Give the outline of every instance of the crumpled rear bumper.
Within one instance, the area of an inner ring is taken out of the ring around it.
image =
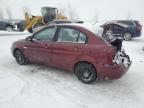
[[[132,62],[131,62],[128,67],[126,67],[122,64],[120,65],[116,65],[116,64],[113,66],[108,65],[104,65],[98,66],[101,68],[99,69],[98,70],[97,75],[98,79],[117,79],[121,77],[128,71],[130,67]]]
[[[120,51],[118,51],[115,56],[113,61],[113,65],[105,64],[100,64],[95,67],[99,67],[96,69],[98,70],[97,73],[98,78],[103,79],[115,79],[119,78],[125,74],[129,69],[132,63],[130,60],[129,56],[125,54],[127,53],[124,52],[124,50]]]

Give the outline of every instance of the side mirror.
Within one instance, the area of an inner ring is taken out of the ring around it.
[[[33,41],[33,36],[30,36],[26,37],[26,40],[29,41]]]

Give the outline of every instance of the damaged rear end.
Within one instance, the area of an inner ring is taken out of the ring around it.
[[[122,42],[123,40],[121,36],[117,37],[113,36],[109,31],[109,33],[104,35],[104,29],[101,27],[94,27],[90,29],[93,33],[105,42],[106,46],[105,51],[103,53],[105,54],[106,58],[105,60],[102,56],[102,58],[103,58],[100,63],[95,65],[98,71],[97,74],[99,79],[115,79],[119,78],[125,74],[128,70],[132,62],[131,61],[129,57],[122,48]]]
[[[110,73],[106,75],[108,76],[105,76],[106,79],[115,79],[119,78],[125,74],[128,70],[132,62],[127,54],[126,54],[124,49],[122,49],[122,38],[119,37],[118,39],[118,37],[113,41],[107,43],[112,45],[110,46],[113,47],[114,50],[112,51],[114,51],[112,63],[114,64],[111,66],[110,65],[109,68],[110,69],[105,69],[108,68],[108,67],[104,67],[106,68],[104,69],[110,71],[106,73]]]
[[[98,75],[99,78],[102,79],[117,79],[121,77],[128,71],[130,67],[132,62],[131,61],[129,57],[125,52],[124,50],[117,50],[116,52],[116,49],[113,53],[113,55],[111,52],[112,57],[110,58],[106,58],[109,59],[109,63],[108,64],[104,64],[100,66],[100,70],[101,70]]]
[[[117,37],[116,39],[115,37],[115,40],[111,42],[108,43],[111,44],[115,49],[115,53],[113,61],[114,64],[119,65],[124,65],[127,69],[131,64],[132,63],[128,55],[126,54],[124,49],[122,49],[122,38],[121,37]]]
[[[114,64],[119,65],[123,65],[127,68],[131,65],[132,61],[131,63],[129,56],[126,54],[124,50],[118,50],[116,54],[115,53],[114,61],[113,59]]]
[[[131,61],[128,55],[126,54],[124,49],[122,49],[122,38],[115,38],[117,39],[113,39],[113,41],[109,41],[109,42],[105,40],[107,46],[109,51],[108,55],[111,55],[106,59],[109,59],[109,63],[111,64],[106,65],[108,64],[103,65],[101,69],[100,75],[99,75],[101,79],[115,79],[119,78],[125,74],[128,70],[132,62]]]

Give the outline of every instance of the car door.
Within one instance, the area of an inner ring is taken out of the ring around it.
[[[83,50],[86,44],[85,45],[87,37],[82,33],[77,30],[77,29],[66,27],[60,27],[57,34],[57,42],[53,43],[52,48],[52,62],[55,67],[69,70],[76,61],[78,61],[78,60],[82,55]]]
[[[27,41],[26,49],[26,53],[29,59],[34,62],[41,63],[45,63],[49,65],[51,61],[51,44],[53,41],[56,30],[56,28],[54,27],[47,27],[49,28],[45,28],[41,30],[33,35],[33,40],[28,42]]]

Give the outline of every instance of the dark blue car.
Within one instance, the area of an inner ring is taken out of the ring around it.
[[[112,30],[112,34],[117,37],[122,37],[123,39],[128,41],[135,37],[140,37],[141,35],[142,25],[139,25],[141,24],[137,21],[131,20],[116,20],[118,21],[114,21],[108,22],[101,26],[104,28],[104,33],[106,33],[106,31],[110,29]]]
[[[17,29],[20,31],[24,31],[25,27],[25,20],[21,20],[16,23],[17,25]]]
[[[0,30],[2,30],[13,31],[14,27],[13,24],[8,21],[4,20],[0,20]]]

